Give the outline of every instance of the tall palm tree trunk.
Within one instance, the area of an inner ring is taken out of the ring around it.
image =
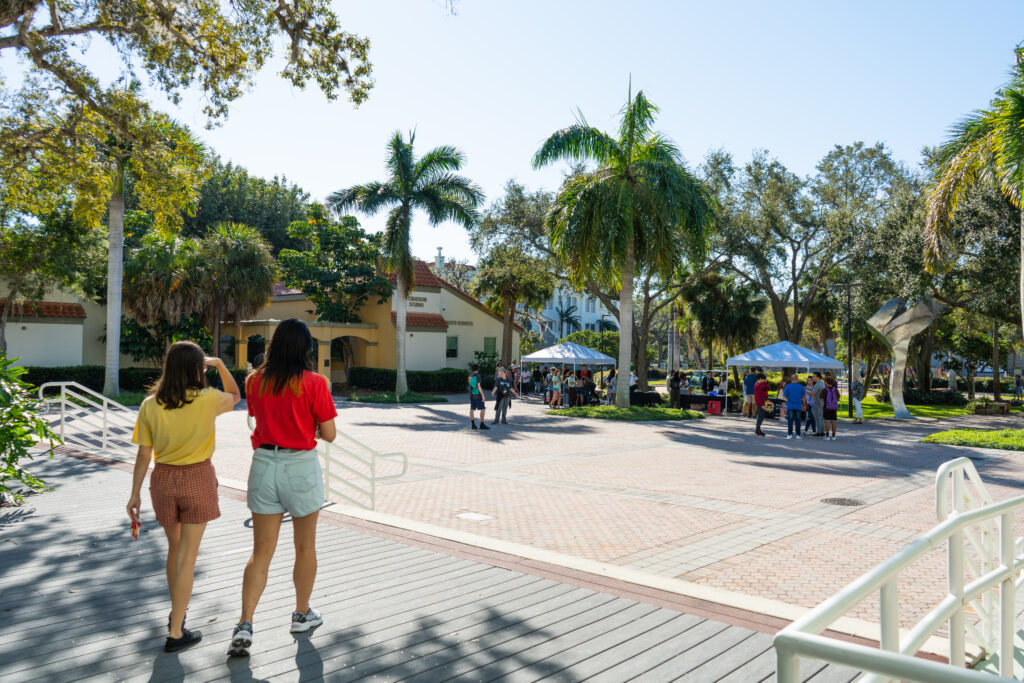
[[[108,234],[107,297],[104,394],[116,398],[119,394],[119,369],[122,287],[123,253],[123,226],[125,210],[124,205],[123,182],[124,173],[123,164],[119,164],[109,205]]]
[[[514,307],[512,300],[510,296],[504,296],[502,301],[503,309],[503,322],[501,358],[503,367],[509,367],[511,362],[512,356],[513,321]]]
[[[635,257],[633,244],[629,244],[622,268],[621,287],[619,297],[619,319],[620,339],[618,363],[619,367],[616,378],[616,408],[628,408],[630,404],[629,390],[630,368],[630,362],[632,354],[632,340],[633,319],[632,311]]]
[[[993,387],[994,401],[1001,401],[1001,381],[999,367],[1000,369],[999,333],[998,320],[993,319],[993,345],[992,349],[993,357],[992,363]]]
[[[406,348],[407,338],[406,329],[407,307],[406,284],[402,273],[398,272],[396,278],[396,387],[396,396],[401,396],[409,392],[406,374]]]
[[[8,317],[13,308],[14,302],[17,296],[17,289],[12,289],[4,303],[2,310],[0,310],[0,354],[7,355],[6,322]]]

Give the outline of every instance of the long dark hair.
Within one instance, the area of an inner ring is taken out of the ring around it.
[[[312,370],[312,361],[311,356],[313,340],[308,328],[301,320],[290,318],[279,323],[267,348],[265,362],[246,380],[259,382],[257,394],[261,396],[269,389],[272,395],[281,394],[287,386],[296,396],[301,395],[301,378],[304,371]]]
[[[161,377],[150,390],[157,403],[167,409],[176,409],[192,402],[195,396],[190,394],[207,387],[204,364],[205,354],[196,343],[189,341],[180,341],[172,344],[165,355]]]

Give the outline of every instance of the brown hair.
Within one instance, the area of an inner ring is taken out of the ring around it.
[[[189,341],[180,341],[172,344],[165,355],[161,377],[150,389],[150,394],[154,396],[157,403],[167,409],[176,409],[192,402],[194,398],[191,394],[207,387],[204,365],[205,353],[196,343]]]

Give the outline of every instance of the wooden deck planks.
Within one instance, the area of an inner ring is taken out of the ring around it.
[[[224,655],[238,611],[242,568],[252,548],[244,504],[226,497],[221,502],[223,517],[208,526],[200,555],[188,624],[204,633],[203,643],[176,656],[161,653],[168,603],[164,574],[165,541],[151,514],[144,515],[145,532],[139,542],[130,542],[122,508],[131,477],[123,469],[61,456],[36,467],[57,489],[0,516],[0,679],[195,681],[231,680],[530,681],[720,680],[747,681],[771,678],[775,666],[769,635],[666,608],[663,600],[644,601],[643,591],[625,591],[641,602],[558,581],[567,572],[550,568],[524,574],[506,563],[496,566],[476,560],[472,551],[445,553],[445,548],[403,543],[356,529],[322,523],[318,529],[319,574],[313,604],[325,614],[324,626],[295,637],[287,631],[294,600],[291,583],[291,539],[284,529],[257,616],[253,657],[231,661]],[[857,672],[810,663],[805,673],[815,681],[850,680]],[[33,625],[33,617],[42,611],[51,618]],[[60,639],[53,639],[54,620],[60,624]]]

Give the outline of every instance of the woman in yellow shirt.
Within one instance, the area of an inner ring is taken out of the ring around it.
[[[206,524],[220,516],[216,476],[211,460],[215,444],[214,422],[217,416],[231,410],[241,397],[236,382],[220,358],[206,358],[201,348],[193,342],[184,341],[171,344],[165,357],[162,375],[140,407],[132,441],[139,446],[135,466],[132,493],[126,509],[131,517],[139,515],[141,508],[141,487],[154,454],[157,463],[150,479],[150,489],[156,520],[164,528],[168,541],[166,572],[172,607],[168,622],[169,633],[164,648],[166,652],[174,652],[200,641],[202,633],[184,628],[185,612],[192,593],[194,566]],[[206,386],[205,367],[216,367],[226,392]]]

